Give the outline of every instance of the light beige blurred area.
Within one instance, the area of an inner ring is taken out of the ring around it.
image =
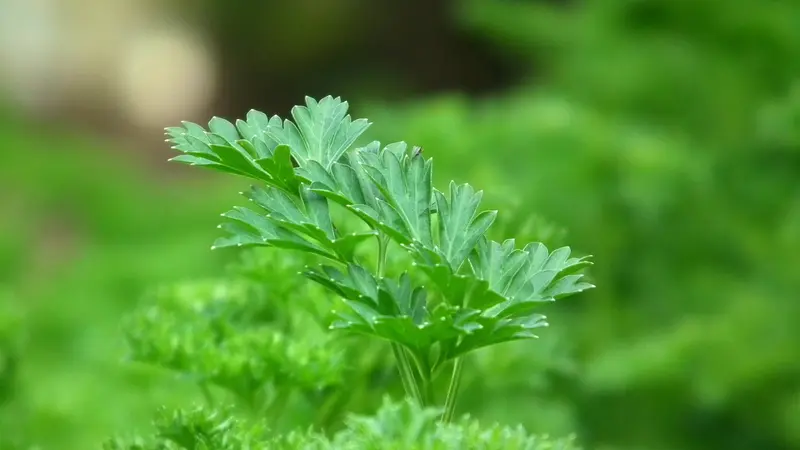
[[[167,10],[168,2],[151,0],[1,0],[0,9],[0,95],[10,101],[13,106],[28,114],[54,114],[60,117],[81,114],[102,116],[104,122],[116,123],[125,128],[153,128],[204,112],[214,97],[217,87],[214,57],[199,30],[172,18]]]

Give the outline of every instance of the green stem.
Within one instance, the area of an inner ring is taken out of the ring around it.
[[[402,382],[407,395],[415,400],[421,405],[425,405],[424,399],[419,388],[418,382],[413,373],[413,370],[409,361],[408,356],[404,348],[399,344],[392,342],[392,348],[397,361]]]
[[[325,430],[329,429],[333,420],[337,415],[345,400],[346,400],[341,389],[337,389],[336,391],[332,392],[324,402],[322,407],[318,410],[315,422],[318,428]]]
[[[442,419],[442,423],[450,423],[454,416],[457,396],[460,385],[462,372],[463,360],[463,356],[455,358],[453,369],[445,403],[445,410]]]
[[[378,251],[377,268],[377,272],[378,278],[383,278],[385,270],[388,242],[388,238],[381,234],[377,237],[379,244]]]
[[[420,356],[420,355],[414,352],[409,352],[410,355],[414,362],[419,376],[420,384],[419,388],[423,401],[423,405],[433,404],[434,399],[433,398],[432,385],[431,381],[432,377],[431,371],[428,365]]]
[[[398,367],[402,383],[407,396],[412,398],[421,404],[425,403],[419,387],[417,380],[414,375],[413,370],[408,358],[408,355],[403,347],[397,343],[391,342],[392,348]],[[387,253],[387,249],[389,241],[387,236],[380,234],[377,236],[379,245],[378,247],[377,270],[378,278],[383,278],[385,270]]]

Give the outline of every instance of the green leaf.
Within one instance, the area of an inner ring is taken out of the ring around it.
[[[293,197],[282,190],[270,186],[253,188],[245,195],[265,212],[256,212],[246,208],[236,208],[222,216],[245,225],[248,228],[234,227],[222,227],[233,236],[216,241],[215,247],[238,245],[264,245],[305,251],[343,262],[353,262],[357,245],[377,235],[375,231],[369,231],[339,235],[336,231],[331,220],[326,198],[304,187],[300,197]]]
[[[384,291],[394,302],[400,315],[410,316],[415,324],[422,324],[428,317],[426,298],[426,291],[420,287],[414,288],[411,282],[411,278],[407,273],[403,273],[398,281],[390,279],[384,279],[383,286]]]
[[[292,110],[292,114],[300,134],[303,143],[302,147],[293,148],[304,166],[306,161],[316,161],[328,170],[370,125],[366,119],[359,119],[353,122],[347,113],[349,105],[338,97],[326,96],[318,102],[310,97],[306,97],[306,106],[295,106]],[[296,136],[292,136],[292,140],[296,140]]]
[[[568,258],[570,251],[568,247],[560,248],[550,253],[544,244],[536,243],[530,244],[523,249],[517,249],[514,240],[507,240],[501,244],[481,237],[469,258],[468,269],[456,271],[442,252],[418,246],[407,246],[415,259],[415,263],[433,282],[436,288],[450,305],[475,312],[464,332],[469,331],[469,337],[445,345],[440,357],[443,362],[456,356],[481,347],[511,340],[536,337],[531,330],[546,326],[545,317],[536,313],[542,303],[570,296],[594,287],[582,281],[583,275],[574,272],[590,264],[586,258]]]
[[[525,316],[503,319],[481,317],[477,320],[481,327],[474,329],[472,333],[466,334],[461,340],[446,356],[445,360],[454,358],[477,349],[506,342],[517,340],[537,338],[532,330],[548,326],[544,315],[533,314]]]
[[[255,110],[250,110],[246,115],[246,121],[248,128],[258,136],[263,138],[263,133],[269,128],[270,124],[270,120],[268,116],[262,112]]]
[[[302,193],[301,198],[293,197],[282,191],[271,187],[252,187],[249,193],[248,198],[267,211],[267,217],[272,220],[284,224],[290,224],[300,226],[309,237],[319,240],[331,240],[335,238],[335,233],[328,209],[327,201],[322,197],[306,189]]]
[[[334,163],[330,173],[324,170],[323,166],[313,163],[307,167],[308,178],[314,182],[310,185],[312,190],[341,205],[346,207],[355,204],[364,204],[366,201],[364,197],[362,188],[356,171],[349,165],[342,163]]]
[[[240,139],[239,133],[236,127],[228,121],[222,118],[214,116],[209,122],[209,130],[213,133],[222,137],[230,143],[233,143]]]
[[[368,204],[364,193],[364,189],[359,179],[357,171],[350,166],[342,163],[335,163],[332,167],[332,174],[339,192],[340,192],[354,204]]]
[[[376,141],[372,141],[368,145],[358,148],[351,152],[346,154],[345,159],[348,166],[352,169],[356,176],[364,200],[362,203],[377,209],[377,200],[383,198],[379,190],[374,184],[368,175],[362,162],[364,157],[371,154],[377,155],[381,151],[380,142]]]
[[[208,123],[213,132],[208,134],[198,125],[185,123],[184,128],[172,127],[165,129],[175,149],[185,153],[181,157],[173,158],[174,161],[203,166],[209,168],[248,177],[279,188],[291,194],[296,194],[304,180],[294,172],[291,148],[287,145],[268,145],[264,140],[265,133],[243,121],[237,121],[238,127],[223,119],[215,117]],[[250,136],[246,139],[240,139],[239,128]]]
[[[249,140],[254,136],[262,139],[270,150],[281,144],[289,146],[300,167],[305,167],[312,161],[319,163],[326,170],[330,170],[333,164],[337,162],[352,144],[371,124],[365,119],[352,120],[347,113],[349,105],[338,97],[327,96],[318,101],[310,97],[306,97],[306,105],[293,107],[291,114],[294,120],[282,120],[276,116],[269,118],[263,113],[253,110],[247,113],[247,122],[237,123],[239,132]]]
[[[228,235],[216,239],[211,248],[213,250],[221,248],[230,247],[255,246],[260,245],[267,245],[265,238],[261,231],[246,223],[238,222],[227,222],[217,226]]]
[[[254,140],[258,138],[260,134],[260,130],[252,126],[245,121],[237,119],[235,126],[238,131],[238,133],[244,140],[249,142]]]
[[[411,157],[405,152],[406,144],[401,142],[389,145],[378,153],[363,151],[358,154],[366,167],[368,176],[382,195],[384,199],[378,199],[378,209],[386,224],[392,227],[396,232],[408,236],[398,242],[405,244],[412,242],[419,242],[430,248],[433,244],[431,229],[432,173],[431,161],[420,157]],[[397,223],[396,218],[401,219]]]
[[[185,129],[171,128],[166,133],[171,137],[166,141],[174,144],[172,148],[190,155],[201,156],[219,162],[219,158],[214,153],[210,147],[208,139],[205,135],[199,138],[187,133]]]
[[[272,156],[259,159],[255,161],[260,168],[271,176],[272,184],[291,194],[297,193],[300,187],[302,180],[295,172],[292,162],[291,151],[289,147],[285,145],[278,145],[273,151]]]
[[[181,123],[188,134],[196,138],[201,139],[206,139],[206,133],[205,129],[201,126],[197,124],[187,121],[182,121]]]
[[[221,224],[219,228],[226,232],[227,236],[217,239],[212,249],[234,246],[270,246],[303,251],[334,259],[336,257],[319,246],[300,237],[296,234],[276,225],[271,221],[267,220],[264,216],[246,208],[237,207],[229,212],[222,215],[231,221]]]
[[[223,145],[211,144],[211,148],[215,155],[218,157],[222,164],[252,178],[266,182],[271,184],[272,178],[266,172],[256,165],[252,158],[244,150],[240,150],[230,145]]]
[[[480,238],[484,236],[486,232],[496,218],[496,211],[487,211],[477,214],[477,210],[482,196],[482,191],[477,192],[468,184],[457,185],[451,181],[449,201],[439,190],[435,191],[436,202],[439,218],[439,248],[444,258],[456,272],[472,251]]]
[[[181,162],[190,165],[219,165],[212,160],[197,156],[186,154],[182,154],[171,158],[170,157],[169,161]]]
[[[484,237],[476,248],[471,258],[471,263],[476,277],[487,282],[490,289],[506,298],[512,298],[516,292],[516,287],[511,293],[512,281],[517,281],[520,286],[531,280],[539,272],[533,271],[519,272],[530,260],[531,254],[515,248],[515,240],[511,239],[505,241],[501,244],[493,241],[488,241]],[[479,309],[488,306],[483,304],[475,304]]]
[[[455,342],[459,337],[483,326],[468,318],[478,317],[479,311],[454,308],[446,308],[445,314],[440,307],[434,315],[427,310],[426,291],[421,287],[413,287],[410,276],[406,273],[402,274],[398,281],[387,277],[379,280],[359,266],[349,265],[346,273],[330,266],[324,266],[308,269],[304,275],[344,299],[350,310],[349,312],[335,312],[339,319],[331,325],[331,328],[372,335],[399,343],[423,355],[435,342],[446,341],[454,343],[450,347],[455,348]]]
[[[378,200],[378,205],[382,210],[379,212],[367,205],[351,205],[347,208],[354,213],[372,227],[385,233],[397,242],[405,243],[410,242],[407,234],[404,234],[404,225],[401,218],[394,209],[381,200]]]

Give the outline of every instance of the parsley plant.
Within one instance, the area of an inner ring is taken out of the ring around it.
[[[301,274],[341,298],[345,307],[329,328],[371,335],[390,342],[407,396],[423,407],[440,404],[430,382],[448,366],[451,372],[441,420],[447,424],[453,419],[464,356],[477,349],[513,340],[535,338],[535,329],[547,326],[546,317],[538,312],[544,304],[594,287],[583,280],[581,270],[592,263],[585,258],[571,258],[568,246],[550,251],[543,243],[530,243],[519,249],[514,239],[496,243],[485,236],[498,212],[480,210],[482,193],[468,184],[451,183],[443,193],[432,185],[432,161],[418,148],[399,142],[383,146],[377,141],[356,149],[353,145],[371,124],[365,119],[351,120],[347,102],[328,96],[318,101],[307,96],[305,105],[292,108],[292,121],[254,111],[234,123],[214,116],[206,128],[190,122],[165,130],[174,148],[182,153],[171,160],[251,178],[255,183],[245,195],[253,204],[252,208],[238,207],[222,215],[227,219],[220,227],[225,233],[211,248],[260,246],[302,252],[320,257]],[[391,257],[408,261],[397,270],[387,270],[387,259]]]

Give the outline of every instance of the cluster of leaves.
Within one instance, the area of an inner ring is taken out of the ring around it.
[[[181,379],[197,385],[209,404],[230,400],[245,407],[245,414],[269,417],[274,428],[279,423],[291,429],[300,418],[312,422],[322,430],[335,426],[349,408],[363,409],[378,406],[370,392],[391,390],[397,381],[385,353],[373,343],[363,342],[363,338],[330,334],[323,323],[326,310],[318,306],[327,303],[324,290],[295,275],[304,262],[303,254],[279,255],[254,249],[244,253],[223,277],[167,285],[155,290],[126,320],[124,330],[131,362],[168,371]]]
[[[344,372],[343,351],[330,344],[332,337],[318,322],[315,316],[302,309],[282,307],[275,290],[280,279],[291,280],[291,276],[274,277],[273,290],[245,276],[188,282],[157,289],[152,298],[128,319],[125,329],[131,360],[170,370],[198,384],[210,395],[209,387],[221,388],[233,394],[238,400],[256,410],[262,410],[267,404],[276,402],[276,394],[282,397],[295,389],[310,396],[342,385]],[[244,274],[258,270],[253,262],[247,260],[237,269]],[[276,263],[271,269],[281,272]]]
[[[445,426],[437,421],[440,411],[434,408],[424,408],[412,401],[396,403],[386,400],[374,416],[351,415],[346,421],[346,427],[329,438],[314,431],[294,432],[275,438],[265,426],[234,418],[227,411],[216,411],[201,407],[189,410],[161,411],[154,424],[155,432],[153,437],[109,440],[103,447],[107,450],[236,450],[254,448],[267,448],[279,450],[447,450],[457,448],[495,450],[580,450],[572,438],[558,439],[528,434],[522,427],[485,426],[467,416]]]
[[[151,437],[115,438],[105,442],[103,448],[107,450],[233,450],[257,448],[268,448],[268,430],[260,425],[252,425],[234,417],[232,408],[213,410],[199,405],[192,409],[171,411],[164,408],[159,410],[153,423],[155,431]]]
[[[167,390],[159,400],[168,403],[185,397],[179,389],[169,389],[176,384],[144,373],[133,373],[113,363],[120,358],[119,340],[107,338],[119,329],[120,319],[141,296],[143,287],[167,280],[219,272],[223,259],[203,245],[214,237],[214,214],[236,199],[235,182],[209,180],[201,197],[172,187],[185,183],[174,178],[153,177],[142,160],[124,158],[126,144],[101,138],[53,123],[47,132],[31,133],[31,121],[20,110],[0,110],[0,141],[4,148],[17,148],[20,152],[5,152],[6,162],[0,169],[0,203],[5,208],[0,227],[0,321],[8,339],[0,352],[6,360],[2,384],[10,396],[0,408],[0,449],[90,449],[111,430],[149,421],[154,391]],[[105,151],[113,146],[122,153]]]
[[[227,232],[213,247],[261,246],[291,249],[323,257],[328,262],[308,267],[304,275],[339,296],[347,306],[331,327],[380,337],[391,341],[408,394],[423,403],[431,402],[430,381],[444,364],[476,349],[503,342],[536,337],[532,331],[548,324],[538,311],[540,305],[593,287],[582,280],[581,270],[591,263],[585,258],[571,258],[568,246],[551,251],[542,243],[531,243],[520,249],[512,238],[501,243],[485,238],[497,212],[480,210],[481,193],[467,184],[451,183],[446,193],[432,187],[432,161],[419,149],[400,142],[382,146],[377,141],[359,148],[350,148],[370,124],[364,119],[350,120],[347,103],[329,96],[319,101],[306,97],[306,105],[292,108],[293,121],[252,111],[234,124],[216,116],[208,123],[209,131],[198,125],[186,122],[180,127],[166,129],[170,140],[182,154],[172,160],[249,177],[259,182],[245,195],[258,209],[238,207],[224,215],[228,220],[220,226]],[[414,268],[386,275],[385,260],[390,248],[406,254]],[[376,244],[378,260],[375,266],[363,259],[362,245],[369,240]],[[361,227],[345,227],[353,222],[335,220],[346,215],[360,219]]]

